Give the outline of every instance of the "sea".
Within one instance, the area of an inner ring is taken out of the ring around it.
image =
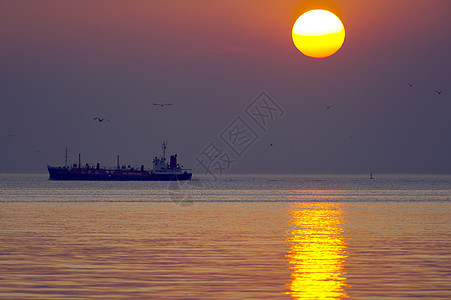
[[[355,175],[235,175],[231,174],[218,176],[196,175],[189,182],[128,182],[50,181],[47,174],[1,174],[0,179],[0,299],[402,299],[451,299],[451,175],[393,175],[375,174],[372,180],[368,174]]]

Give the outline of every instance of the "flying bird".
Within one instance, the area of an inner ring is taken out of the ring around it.
[[[152,103],[152,105],[163,107],[166,106],[170,106],[174,104],[171,103]]]
[[[444,90],[435,90],[436,93],[440,95],[443,91]]]
[[[407,85],[411,88],[412,88],[414,84],[410,83],[411,82],[406,82]]]
[[[106,121],[110,123],[111,121],[107,119],[104,118],[94,117],[94,120],[96,120],[100,123],[103,123],[101,122]]]
[[[323,105],[327,108],[325,109],[329,109],[335,106],[335,104],[329,105],[328,105],[323,102]]]

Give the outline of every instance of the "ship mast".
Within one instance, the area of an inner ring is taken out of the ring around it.
[[[67,162],[68,154],[68,148],[66,145],[65,152],[65,168],[68,168]]]
[[[163,155],[163,161],[165,161],[165,155],[167,142],[164,141],[162,145]]]

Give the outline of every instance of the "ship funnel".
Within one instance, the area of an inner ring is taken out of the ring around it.
[[[170,160],[170,168],[175,169],[177,166],[177,155],[175,154],[176,155],[171,155]]]

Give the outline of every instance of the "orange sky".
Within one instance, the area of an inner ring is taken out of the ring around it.
[[[446,0],[312,1],[106,1],[35,1],[5,0],[0,2],[0,35],[4,45],[0,48],[3,108],[0,117],[2,146],[1,157],[8,157],[4,171],[42,171],[46,164],[56,160],[66,146],[102,162],[120,152],[130,160],[144,161],[150,152],[158,153],[160,140],[164,138],[172,140],[173,146],[184,149],[188,162],[263,90],[271,94],[289,114],[260,139],[260,146],[252,149],[246,159],[235,166],[235,172],[363,172],[378,167],[384,172],[451,172],[449,121],[450,98],[444,93],[439,101],[433,90],[449,88],[451,38],[449,34],[451,2]],[[317,60],[305,57],[291,43],[291,27],[302,11],[321,1],[321,8],[331,8],[342,20],[346,29],[346,39],[342,49],[329,59]],[[91,128],[93,115],[102,115],[115,120],[109,128]],[[150,103],[158,100],[177,103],[166,115],[152,109]],[[262,146],[272,141],[284,146],[270,152]],[[324,111],[324,103],[335,104],[335,110]],[[285,163],[271,163],[273,156],[285,159]],[[415,91],[407,89],[406,81],[415,82]],[[10,134],[16,135],[14,142],[5,137]],[[175,122],[167,122],[169,113]],[[134,150],[124,145],[135,144]]]

